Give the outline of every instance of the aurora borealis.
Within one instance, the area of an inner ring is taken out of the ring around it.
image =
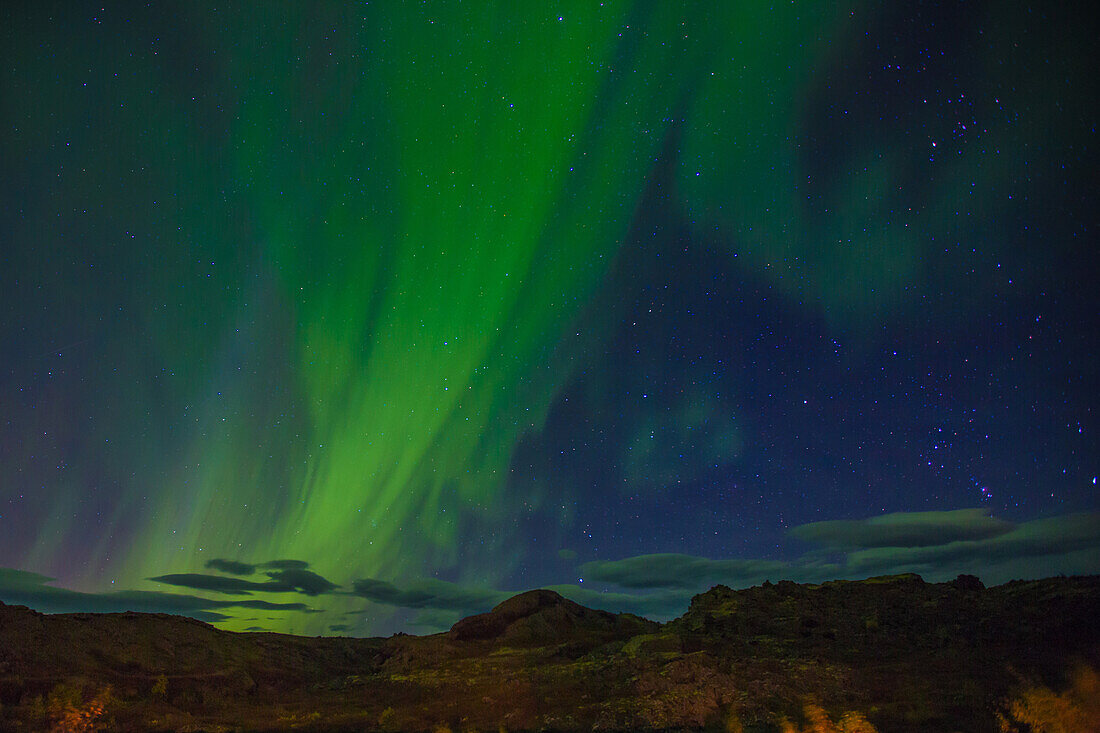
[[[709,584],[823,579],[912,570],[937,578],[973,571],[987,581],[1100,571],[1098,507],[1096,229],[1096,23],[1084,5],[1032,10],[1019,3],[784,3],[569,2],[535,7],[485,1],[424,3],[14,5],[0,31],[0,192],[0,600],[51,610],[166,610],[220,621],[223,628],[360,634],[437,629],[525,588],[552,586],[584,604],[668,617]]]

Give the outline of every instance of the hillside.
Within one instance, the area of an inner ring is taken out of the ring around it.
[[[241,731],[462,730],[577,730],[698,729],[760,731],[999,731],[998,712],[1011,721],[1057,714],[1072,722],[1074,730],[1100,730],[1093,687],[1100,664],[1100,577],[1055,578],[984,588],[972,577],[935,585],[909,575],[809,586],[783,582],[737,591],[719,586],[695,597],[684,616],[663,625],[634,616],[587,609],[549,590],[530,591],[503,602],[492,611],[460,620],[449,632],[423,637],[399,635],[386,639],[307,638],[266,633],[232,634],[191,619],[153,614],[40,614],[24,607],[0,605],[0,727],[4,730]]]

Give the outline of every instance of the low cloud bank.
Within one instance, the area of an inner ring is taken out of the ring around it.
[[[953,511],[898,513],[864,519],[814,522],[790,529],[790,538],[817,546],[795,560],[709,558],[669,553],[587,562],[579,566],[580,583],[545,586],[584,606],[615,612],[629,612],[661,621],[684,613],[693,595],[717,584],[744,588],[770,579],[813,583],[916,571],[930,581],[948,580],[962,573],[977,575],[988,584],[1050,576],[1100,573],[1100,513],[1068,514],[1015,523],[996,518],[977,508]],[[276,560],[255,564],[229,559],[213,559],[204,566],[215,573],[175,573],[151,578],[154,582],[236,598],[216,599],[168,592],[134,591],[83,593],[51,585],[53,579],[33,572],[0,568],[0,601],[26,605],[44,612],[108,612],[137,611],[179,614],[210,622],[231,620],[229,610],[240,608],[320,613],[304,603],[274,603],[249,597],[256,593],[291,593],[309,597],[355,596],[380,606],[410,612],[409,625],[432,631],[447,628],[461,617],[484,612],[519,592],[427,579],[402,583],[373,578],[357,579],[346,590],[312,570],[303,560]],[[331,624],[329,631],[345,631],[349,625]],[[561,552],[561,559],[573,559],[573,552]],[[261,572],[263,580],[248,578]]]
[[[895,513],[859,520],[838,520],[810,523],[793,528],[788,532],[789,536],[823,546],[842,550],[879,547],[930,547],[958,541],[975,541],[993,538],[1012,531],[1013,524],[994,518],[980,509],[963,509],[951,511]]]
[[[513,594],[505,591],[490,590],[432,579],[412,582],[402,588],[387,581],[366,578],[353,582],[353,594],[376,603],[407,609],[433,609],[471,613],[480,613],[490,609]]]
[[[233,608],[244,608],[287,611],[304,611],[310,607],[302,603],[276,603],[259,600],[238,600],[216,601],[190,595],[144,591],[124,591],[104,593],[85,593],[52,586],[53,578],[28,571],[0,568],[0,599],[6,603],[25,605],[45,613],[86,612],[107,613],[131,611],[183,615],[209,622],[225,621],[231,617],[218,611]]]
[[[703,590],[717,583],[742,588],[768,580],[786,579],[804,582],[915,572],[932,581],[946,580],[962,573],[976,574],[990,584],[1062,574],[1091,574],[1100,572],[1100,513],[1079,513],[1032,520],[1018,524],[998,519],[977,508],[938,512],[897,513],[859,520],[840,520],[811,523],[790,529],[788,536],[820,547],[793,561],[719,559],[673,554],[643,555],[616,560],[588,562],[580,567],[585,577],[627,589]]]
[[[693,589],[704,585],[720,583],[742,585],[755,583],[784,572],[790,565],[781,561],[728,559],[718,560],[681,554],[651,554],[631,557],[613,561],[596,561],[585,563],[580,567],[581,574],[588,579],[634,589]]]
[[[301,593],[308,596],[316,596],[333,590],[339,587],[316,573],[305,569],[295,567],[288,569],[278,570],[265,573],[269,580],[260,582],[231,577],[196,573],[172,574],[148,578],[153,581],[178,586],[227,594],[242,594],[246,595],[257,592]]]

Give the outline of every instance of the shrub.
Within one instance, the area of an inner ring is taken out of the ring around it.
[[[168,680],[166,674],[162,674],[157,677],[152,687],[151,692],[152,695],[158,697],[166,697],[168,685]]]
[[[102,719],[113,699],[112,691],[109,686],[100,690],[89,700],[85,701],[83,690],[79,684],[60,683],[50,692],[45,705],[48,716],[52,724],[51,729],[52,733],[90,733],[98,729],[104,721]]]
[[[805,703],[804,708],[804,716],[806,720],[806,726],[801,729],[785,718],[781,722],[781,733],[877,733],[876,729],[861,713],[854,711],[845,712],[841,717],[838,722],[834,723],[823,708],[813,703]]]
[[[1019,731],[1030,731],[1034,733],[1100,733],[1100,676],[1093,668],[1081,666],[1073,671],[1070,688],[1061,693],[1056,693],[1045,686],[1037,684],[1026,688],[1015,698],[1007,701],[1004,711],[998,714],[1001,730],[1005,733],[1015,733]]]

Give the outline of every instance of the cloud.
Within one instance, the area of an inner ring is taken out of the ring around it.
[[[183,615],[209,622],[223,621],[230,618],[218,610],[232,608],[248,608],[287,611],[305,611],[309,607],[301,603],[275,603],[258,600],[215,601],[191,595],[143,591],[125,591],[105,593],[85,593],[48,585],[54,578],[27,571],[0,568],[0,600],[6,603],[26,605],[46,613],[87,612],[106,613],[132,611]]]
[[[269,580],[260,582],[222,576],[196,573],[171,574],[149,578],[150,580],[171,585],[228,594],[249,594],[254,591],[263,592],[298,592],[310,596],[317,596],[339,587],[321,576],[311,571],[292,566],[290,568],[266,573]]]
[[[206,568],[237,575],[252,575],[256,570],[256,565],[225,559],[213,559],[205,563]]]
[[[292,589],[310,596],[314,596],[326,593],[339,587],[318,574],[314,572],[294,566],[287,565],[285,569],[274,572],[267,573],[268,577],[273,579],[273,582],[280,583]],[[269,562],[268,566],[273,566]]]
[[[1036,577],[1061,573],[1094,573],[1100,570],[1100,513],[1079,513],[1033,520],[1016,525],[1009,524],[1006,532],[983,539],[950,541],[937,545],[905,547],[871,547],[849,553],[847,567],[851,572],[870,574],[908,571],[925,573],[932,579],[957,572],[973,572],[982,576],[986,582],[1001,582],[1015,578]]]
[[[279,570],[305,570],[309,568],[309,563],[299,560],[273,560],[262,564],[258,567],[281,569]]]
[[[434,633],[448,630],[466,614],[454,610],[438,609],[420,609],[407,623],[409,627],[419,629],[423,633]]]
[[[612,561],[594,561],[583,564],[579,570],[586,579],[610,583],[626,588],[641,589],[696,589],[719,583],[736,586],[743,586],[788,573],[791,569],[791,564],[782,561],[729,559],[719,560],[681,554],[653,554],[636,556]]]
[[[362,579],[354,583],[354,594],[374,602],[419,611],[408,623],[431,632],[448,629],[463,616],[489,611],[501,602],[522,592],[481,589],[437,580],[420,581],[401,588],[389,582],[372,579]],[[624,612],[655,618],[669,618],[684,613],[693,593],[679,590],[639,594],[603,592],[573,584],[543,586],[575,602],[588,607],[617,613]]]
[[[279,570],[305,570],[309,568],[309,563],[300,560],[284,559],[255,564],[219,558],[206,561],[205,568],[236,575],[252,575],[260,568],[269,568]]]
[[[793,528],[787,534],[792,537],[836,550],[856,550],[864,548],[895,547],[922,547],[943,545],[950,542],[983,540],[1005,534],[1012,529],[1013,524],[992,517],[983,509],[960,509],[962,510],[903,513],[895,513],[859,520],[838,520],[810,523]]]
[[[403,588],[382,580],[372,579],[361,579],[354,582],[352,594],[380,604],[412,609],[422,609],[429,608],[456,611],[464,613],[477,613],[486,611],[515,594],[506,592],[471,587],[433,579],[415,582]]]
[[[228,594],[249,594],[254,590],[266,591],[271,589],[268,584],[234,578],[193,573],[185,574],[171,574],[148,578],[152,581],[177,586]]]
[[[553,586],[562,594],[583,605],[615,611],[627,611],[658,618],[686,605],[689,590],[703,590],[719,583],[737,588],[755,585],[766,579],[816,583],[834,579],[860,579],[876,575],[916,572],[931,581],[943,581],[962,573],[978,575],[988,584],[1066,574],[1088,574],[1100,572],[1100,513],[1063,515],[1016,524],[989,516],[979,509],[938,512],[899,513],[865,519],[822,522],[792,528],[791,536],[821,544],[828,555],[818,550],[791,561],[755,559],[714,559],[678,554],[643,555],[612,561],[596,561],[583,564],[580,569],[585,580],[613,584],[622,588],[659,591],[646,595],[603,593],[582,586]]]
[[[241,600],[243,601],[219,602],[215,602],[220,607],[236,607],[260,609],[273,610],[292,610],[301,611],[307,613],[313,613],[322,612],[315,609],[313,609],[302,603],[295,602],[291,603],[278,603],[260,600]]]
[[[559,558],[567,561],[571,561],[576,560],[578,556],[577,552],[571,549],[560,549],[557,553]]]
[[[666,620],[682,614],[686,611],[694,592],[685,590],[666,590],[642,594],[607,592],[572,584],[546,586],[570,600],[590,608],[617,613],[629,613],[657,620]]]

